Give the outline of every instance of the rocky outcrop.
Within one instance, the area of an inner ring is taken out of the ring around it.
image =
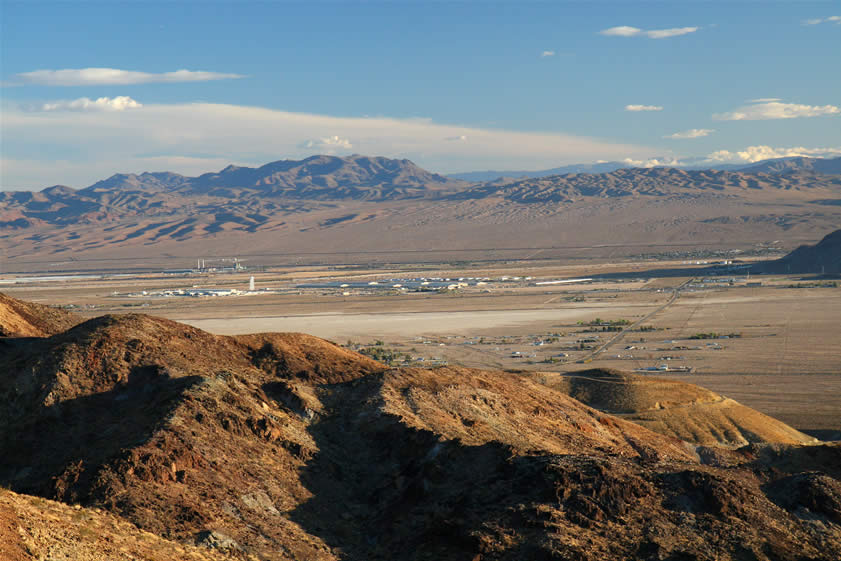
[[[691,445],[590,407],[543,382],[516,374],[460,368],[394,369],[316,338],[300,334],[270,334],[224,338],[167,320],[141,315],[99,317],[48,338],[18,339],[0,351],[0,483],[16,493],[79,505],[86,512],[98,510],[179,546],[172,558],[229,558],[333,560],[496,559],[834,559],[841,555],[838,486],[841,446],[810,446],[755,443],[735,450]],[[59,505],[55,527],[86,529],[85,520]],[[56,539],[47,531],[27,534],[41,549]],[[13,517],[28,517],[26,507],[12,501]],[[135,535],[115,524],[120,541]]]

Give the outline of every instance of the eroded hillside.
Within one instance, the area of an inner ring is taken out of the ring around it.
[[[87,529],[95,508],[182,547],[174,558],[201,558],[194,552],[264,559],[833,559],[841,555],[841,446],[755,443],[738,449],[697,446],[595,409],[542,381],[510,373],[457,368],[395,370],[317,338],[299,334],[268,334],[240,337],[220,337],[174,322],[142,315],[99,317],[47,338],[6,338],[0,349],[0,482],[15,492],[81,506],[83,510],[32,502],[56,520],[54,527]],[[16,493],[2,498],[5,534],[42,548],[56,538],[47,530],[33,530],[31,510]],[[124,544],[140,534],[108,521]]]

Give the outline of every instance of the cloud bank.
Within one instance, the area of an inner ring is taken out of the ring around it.
[[[376,117],[342,117],[289,112],[257,107],[204,103],[181,104],[147,104],[125,111],[26,111],[14,107],[4,111],[0,131],[4,139],[4,160],[0,185],[2,189],[34,189],[57,183],[83,187],[113,173],[168,170],[188,174],[202,173],[232,163],[239,165],[258,165],[284,158],[303,158],[315,153],[348,152],[410,159],[427,169],[443,173],[500,166],[512,169],[542,169],[603,158],[614,160],[657,153],[653,148],[559,133],[545,133],[490,129],[436,123],[429,120]],[[10,158],[11,154],[32,155],[19,159]]]
[[[639,28],[628,26],[618,26],[599,31],[599,34],[607,36],[630,37],[645,37],[653,39],[662,39],[684,35],[696,32],[700,27],[689,27],[673,28],[654,30],[644,30]]]
[[[50,86],[127,85],[158,83],[198,82],[226,79],[235,79],[246,77],[238,74],[201,71],[183,70],[161,73],[151,73],[108,68],[81,68],[83,69],[38,70],[17,74],[16,78],[26,84]]]
[[[722,164],[749,164],[769,159],[797,157],[831,158],[841,156],[841,146],[837,147],[810,148],[804,147],[773,147],[765,145],[757,145],[734,151],[719,150],[703,156],[686,157],[661,156],[649,158],[624,158],[619,160],[630,166],[647,168],[656,167],[667,167],[714,168]]]
[[[831,105],[816,106],[788,103],[777,101],[754,100],[752,105],[740,107],[733,111],[713,115],[713,119],[720,120],[761,120],[784,119],[811,117],[830,115],[841,113],[839,107]]]
[[[635,112],[654,111],[663,111],[663,106],[647,105],[633,104],[625,105],[625,111]]]
[[[691,139],[696,138],[705,137],[716,131],[712,129],[690,129],[690,130],[679,132],[664,136],[663,138],[676,139]]]
[[[712,153],[707,156],[707,162],[720,162],[737,163],[741,162],[750,163],[756,162],[767,159],[791,157],[834,157],[841,156],[841,147],[817,148],[796,147],[782,148],[776,148],[765,145],[759,145],[757,146],[751,146],[741,151],[736,151],[720,150]]]

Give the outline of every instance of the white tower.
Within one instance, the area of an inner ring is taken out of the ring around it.
[[[255,280],[254,276],[252,276],[250,277],[249,286],[249,291],[255,291]]]

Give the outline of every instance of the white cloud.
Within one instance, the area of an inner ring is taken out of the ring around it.
[[[466,142],[469,138],[465,135],[461,135],[457,136],[449,137],[445,138],[446,141],[451,141]]]
[[[544,50],[541,54],[540,56],[543,57],[551,57],[556,55],[555,51],[551,50]]]
[[[628,37],[635,36],[640,34],[644,31],[636,27],[626,26],[618,26],[599,31],[599,34],[610,36],[617,36]]]
[[[803,25],[817,25],[823,23],[830,23],[841,24],[841,16],[828,16],[830,17],[822,18],[808,19],[803,21]]]
[[[691,139],[696,138],[705,137],[716,131],[712,129],[690,129],[690,130],[679,132],[664,136],[663,138],[678,139]]]
[[[683,27],[681,28],[675,28],[659,30],[654,30],[643,32],[648,38],[657,39],[667,38],[684,35],[696,32],[700,28],[696,27]]]
[[[662,106],[646,105],[630,104],[625,106],[625,111],[637,112],[648,111],[660,111],[664,108]]]
[[[46,112],[53,111],[74,111],[81,112],[104,111],[122,111],[128,109],[142,108],[142,104],[127,96],[118,96],[113,98],[105,97],[101,97],[94,100],[84,97],[73,100],[64,100],[42,104],[33,110]]]
[[[773,101],[767,101],[737,108],[735,111],[712,115],[715,120],[757,120],[784,119],[821,116],[841,113],[841,109],[834,105],[814,106]]]
[[[749,103],[761,103],[774,102],[778,102],[782,100],[779,98],[758,98],[756,99],[748,100]]]
[[[169,171],[184,173],[222,169],[214,163],[220,160],[255,166],[283,158],[302,158],[327,150],[343,150],[352,144],[353,150],[362,154],[411,159],[424,168],[443,173],[472,169],[542,169],[600,158],[614,160],[626,157],[643,158],[655,152],[652,148],[560,133],[546,133],[488,129],[436,123],[424,120],[379,117],[351,118],[288,112],[256,107],[203,103],[161,105],[147,103],[137,111],[25,111],[5,105],[0,127],[6,157],[12,154],[38,161],[38,165],[18,163],[3,166],[0,188],[39,188],[58,183],[81,187],[116,172]],[[215,164],[204,167],[182,159],[198,156]],[[53,164],[72,152],[74,159],[61,165]],[[312,138],[311,148],[301,141]],[[160,159],[150,162],[149,153]]]
[[[301,147],[307,149],[312,149],[332,154],[337,150],[347,150],[352,149],[353,146],[348,138],[341,138],[336,135],[326,137],[314,140],[309,140],[299,145]]]
[[[673,28],[654,30],[644,30],[639,28],[628,26],[618,26],[599,31],[599,34],[609,36],[632,37],[641,36],[653,39],[660,39],[674,37],[689,34],[697,31],[700,27],[689,27]]]
[[[841,156],[841,147],[817,148],[796,147],[782,148],[776,148],[765,145],[760,145],[756,146],[751,146],[741,151],[736,151],[720,150],[712,153],[707,156],[707,161],[711,162],[728,163],[741,163],[739,162],[752,163],[767,159],[804,156],[809,157],[834,157]]]
[[[656,158],[637,159],[629,158],[624,158],[622,162],[631,166],[646,168],[667,166],[669,167],[681,165],[678,159],[671,157],[658,157]]]
[[[82,68],[84,69],[39,70],[17,74],[16,78],[28,84],[52,86],[122,85],[154,83],[198,82],[225,79],[243,78],[243,75],[202,71],[180,70],[162,73],[151,73],[108,68]]]

